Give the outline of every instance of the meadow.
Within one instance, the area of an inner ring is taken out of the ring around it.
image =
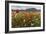
[[[41,25],[41,17],[40,12],[39,12],[35,11],[37,12],[29,11],[31,12],[27,11],[28,12],[24,11],[20,11],[16,13],[16,11],[12,11],[11,15],[12,13],[12,28],[16,28],[23,27],[40,27]]]

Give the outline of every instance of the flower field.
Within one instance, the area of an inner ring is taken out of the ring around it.
[[[12,13],[12,28],[25,27],[40,27],[41,23],[41,17],[40,12],[25,12],[27,11],[21,12],[21,11],[17,13],[15,12]]]

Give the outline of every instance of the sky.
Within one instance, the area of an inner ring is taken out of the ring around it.
[[[12,9],[15,10],[19,9],[20,10],[24,10],[30,8],[35,8],[39,10],[40,9],[42,8],[39,6],[12,6]]]

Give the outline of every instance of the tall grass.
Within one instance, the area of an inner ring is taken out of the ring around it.
[[[40,13],[36,12],[18,12],[20,13],[16,13],[13,17],[12,15],[12,26],[13,28],[20,27],[40,27],[41,22]]]

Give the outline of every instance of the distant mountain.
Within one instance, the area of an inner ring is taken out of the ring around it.
[[[34,8],[30,8],[25,10],[34,11],[39,11],[39,10]]]
[[[34,8],[28,8],[30,9],[25,9],[31,11],[36,10],[34,11],[38,10]]]

